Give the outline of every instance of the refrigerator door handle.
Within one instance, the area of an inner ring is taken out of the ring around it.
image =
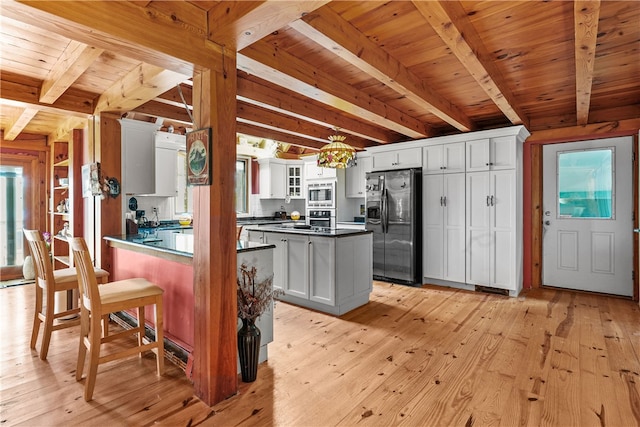
[[[385,188],[382,193],[381,200],[382,205],[381,209],[382,213],[381,217],[382,223],[382,229],[383,233],[387,233],[388,227],[388,196],[387,189]]]

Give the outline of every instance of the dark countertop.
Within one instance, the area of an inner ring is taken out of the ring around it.
[[[104,239],[108,241],[111,246],[135,250],[151,254],[153,252],[160,254],[170,255],[174,261],[176,256],[184,258],[189,258],[189,264],[193,255],[193,234],[191,227],[185,229],[169,230],[156,229],[152,232],[145,232],[134,235],[105,236]],[[237,241],[236,249],[238,253],[264,249],[275,248],[275,245],[265,244],[255,242],[243,241]]]
[[[372,233],[372,230],[348,229],[328,229],[313,227],[309,229],[303,228],[294,228],[295,223],[289,223],[291,224],[275,225],[264,225],[247,227],[248,230],[282,233],[298,234],[322,237],[341,237],[358,235]]]

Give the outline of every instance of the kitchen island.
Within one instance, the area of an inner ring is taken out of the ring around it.
[[[247,227],[250,241],[275,245],[273,260],[273,286],[282,290],[285,294],[278,297],[281,300],[334,315],[341,315],[367,303],[372,289],[372,235],[370,231],[349,229],[327,229],[307,228],[298,222],[288,224]]]
[[[184,368],[189,375],[194,345],[194,309],[193,270],[192,266],[193,256],[193,229],[184,227],[170,230],[155,230],[134,235],[104,236],[110,247],[113,263],[110,280],[121,280],[134,277],[143,277],[156,284],[164,290],[164,327],[165,337],[183,351],[186,359]],[[236,251],[238,267],[243,263],[257,268],[258,274],[256,279],[262,281],[273,274],[273,257],[274,245],[244,241],[237,241]],[[259,363],[268,358],[267,344],[273,340],[273,311],[268,309],[258,320],[257,324],[262,333]],[[145,314],[148,322],[154,318],[150,307]],[[136,316],[133,311],[129,315]],[[238,320],[238,328],[242,324]]]

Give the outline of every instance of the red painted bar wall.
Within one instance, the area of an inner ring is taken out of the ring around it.
[[[136,277],[142,277],[154,283],[164,290],[163,301],[164,332],[166,337],[191,353],[194,345],[194,309],[193,272],[192,266],[126,250],[114,248],[110,248],[114,267],[109,280],[121,280]],[[148,323],[153,323],[154,316],[152,307],[146,307],[145,316]]]

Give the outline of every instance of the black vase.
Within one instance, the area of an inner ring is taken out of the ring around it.
[[[261,334],[253,319],[242,319],[243,325],[239,330],[237,334],[238,342],[238,350],[241,369],[242,382],[252,382],[256,380],[260,348]]]

